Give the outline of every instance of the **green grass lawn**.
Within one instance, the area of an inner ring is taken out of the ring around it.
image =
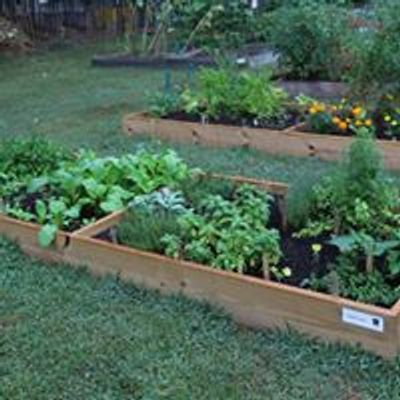
[[[54,268],[27,258],[6,241],[0,241],[0,399],[146,399],[260,399],[361,400],[400,399],[400,362],[389,363],[355,349],[319,344],[293,333],[255,332],[239,327],[220,311],[179,297],[164,297],[155,292],[135,288],[112,278],[97,280],[83,272],[66,267]],[[124,113],[142,109],[146,106],[146,94],[163,85],[163,71],[135,69],[92,69],[89,64],[90,55],[102,46],[90,45],[82,48],[58,50],[26,57],[0,59],[0,136],[4,138],[16,135],[44,134],[63,145],[92,147],[104,155],[133,151],[141,147],[160,149],[168,144],[145,139],[135,140],[122,135],[121,118]],[[273,157],[242,150],[217,150],[188,146],[171,145],[190,163],[208,170],[281,180],[295,184],[310,181],[332,167],[316,160]]]

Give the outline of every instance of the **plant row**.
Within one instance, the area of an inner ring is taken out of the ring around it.
[[[169,90],[154,94],[151,99],[150,113],[156,117],[208,123],[214,123],[273,129],[283,129],[302,123],[306,131],[324,134],[332,134],[350,136],[354,134],[361,128],[368,128],[379,138],[392,140],[400,138],[400,96],[394,91],[389,91],[372,102],[367,99],[350,96],[336,101],[325,102],[302,95],[293,99],[271,79],[271,74],[269,70],[255,71],[240,70],[227,66],[216,69],[202,69],[197,75],[196,84],[179,84]]]
[[[240,184],[226,178],[212,178],[190,167],[172,151],[156,154],[143,151],[118,157],[98,157],[92,152],[73,153],[59,149],[47,141],[37,138],[1,143],[0,158],[2,212],[15,218],[40,224],[39,241],[43,247],[51,245],[58,229],[71,231],[95,221],[115,211],[126,209],[121,223],[99,234],[101,239],[174,258],[196,262],[210,267],[277,281],[379,305],[392,306],[400,295],[400,202],[399,189],[382,171],[380,157],[371,138],[364,132],[353,142],[338,169],[321,180],[299,190],[293,189],[288,199],[288,227],[281,222],[287,217],[282,215],[276,196],[252,185]]]

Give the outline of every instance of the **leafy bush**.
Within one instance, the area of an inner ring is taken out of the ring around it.
[[[400,226],[399,216],[396,212],[399,200],[398,191],[390,180],[384,176],[381,157],[372,139],[364,132],[360,132],[360,136],[352,143],[339,168],[331,175],[315,186],[310,200],[311,204],[308,208],[310,215],[306,228],[302,230],[301,235],[313,236],[325,232],[339,234],[347,234],[353,231],[362,231],[371,235],[384,238],[391,234],[395,228]]]
[[[269,42],[279,55],[279,63],[283,74],[293,79],[324,79],[335,80],[341,77],[348,58],[343,50],[350,31],[348,10],[340,4],[330,3],[324,0],[299,0],[294,2],[285,3],[266,17],[265,25]]]
[[[347,76],[352,87],[353,93],[358,95],[359,97],[377,99],[388,92],[399,91],[400,73],[400,17],[397,0],[379,0],[374,3],[374,26],[367,29],[358,30],[348,42],[346,47],[348,52],[352,55],[351,67],[348,71]]]
[[[0,170],[1,172],[19,179],[45,174],[53,171],[58,167],[60,162],[65,161],[72,158],[72,154],[59,146],[52,143],[46,139],[39,136],[33,136],[27,139],[25,138],[18,138],[6,140],[0,142]]]
[[[175,33],[176,40],[185,48],[190,47],[223,48],[236,48],[251,40],[256,33],[252,26],[252,22],[258,15],[250,8],[248,0],[232,0],[228,2],[221,0],[183,0],[174,5],[175,9],[174,18],[174,25],[177,27]]]
[[[278,117],[286,112],[287,94],[271,82],[269,71],[257,72],[238,71],[232,68],[227,67],[217,69],[202,69],[198,76],[198,81],[195,88],[186,88],[177,96],[167,95],[156,99],[150,109],[158,116],[167,116],[169,112],[174,112],[180,107],[187,114],[215,120],[229,118],[238,120],[245,119],[270,119]]]
[[[310,281],[310,287],[315,290],[326,292],[361,302],[390,307],[397,302],[400,296],[400,287],[395,288],[390,283],[384,273],[377,269],[371,273],[367,273],[357,268],[357,257],[351,256],[341,256],[335,265],[329,273],[322,278],[313,277]]]
[[[278,263],[281,255],[279,244],[279,235],[277,231],[265,228],[269,215],[268,203],[269,198],[266,194],[252,187],[244,185],[236,190],[233,201],[227,200],[218,195],[211,195],[204,199],[198,212],[189,212],[177,219],[181,229],[178,235],[165,235],[162,240],[165,246],[165,251],[167,255],[201,263],[221,269],[227,269],[243,273],[247,269],[264,270],[264,274],[268,277],[272,267]]]

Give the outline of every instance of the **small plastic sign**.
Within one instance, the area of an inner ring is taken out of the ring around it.
[[[384,318],[379,316],[367,313],[344,307],[342,310],[342,322],[352,325],[372,331],[377,332],[384,333]]]

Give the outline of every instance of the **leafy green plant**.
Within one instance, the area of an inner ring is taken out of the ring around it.
[[[176,107],[177,103],[181,110],[187,114],[197,116],[205,119],[217,121],[228,118],[238,121],[247,119],[254,120],[267,120],[281,117],[287,111],[288,97],[284,91],[273,84],[271,80],[271,72],[267,70],[261,72],[249,71],[241,71],[229,66],[223,66],[217,69],[203,69],[198,73],[197,86],[184,89],[179,96],[179,100],[175,99],[171,107],[161,102],[161,106],[156,102],[149,108],[155,110],[155,115],[164,116],[171,110],[177,111]]]
[[[194,172],[173,152],[167,151],[158,155],[143,151],[133,155],[126,155],[119,158],[113,157],[98,158],[93,152],[82,152],[74,159],[60,162],[57,169],[42,176],[31,179],[24,193],[9,199],[3,205],[4,212],[16,217],[38,222],[43,225],[39,238],[41,244],[47,246],[52,242],[58,229],[72,230],[89,223],[109,213],[122,209],[137,195],[146,194],[167,186],[173,188],[180,182],[185,180]],[[32,204],[27,209],[24,205],[27,201]]]
[[[210,195],[218,195],[226,199],[231,199],[233,196],[235,185],[232,180],[214,177],[206,174],[194,174],[180,184],[180,189],[190,205],[195,209],[199,209],[203,200]]]
[[[153,115],[160,118],[171,114],[176,112],[180,110],[181,106],[181,101],[179,97],[174,93],[157,92],[150,97],[150,105],[149,112]]]
[[[342,253],[349,253],[361,250],[366,257],[365,270],[368,273],[372,273],[374,269],[374,258],[382,256],[390,250],[400,246],[400,240],[394,240],[378,241],[373,237],[362,232],[353,232],[349,235],[337,236],[330,240],[329,243],[338,247]]]
[[[357,258],[353,255],[340,256],[331,271],[323,277],[312,277],[309,282],[309,287],[315,290],[330,293],[357,301],[361,302],[389,307],[396,303],[400,296],[400,287],[393,286],[385,274],[378,269],[374,269],[371,273],[365,273],[365,271],[360,271],[357,266]]]
[[[335,79],[340,78],[347,63],[347,58],[343,48],[350,33],[349,18],[349,11],[341,5],[336,3],[330,3],[324,0],[300,0],[295,2],[287,2],[265,17],[268,41],[279,56],[279,65],[283,74],[294,79]]]
[[[340,166],[335,172],[314,187],[308,208],[309,216],[305,229],[300,232],[300,236],[316,236],[322,233],[333,233],[338,235],[349,234],[351,230],[359,231],[382,238],[388,237],[398,227],[400,222],[399,215],[396,211],[399,200],[398,190],[388,178],[383,173],[382,163],[380,154],[370,136],[365,132],[359,132],[359,137],[355,139],[346,153]]]
[[[34,176],[38,176],[52,171],[56,169],[61,161],[65,161],[72,158],[72,154],[59,146],[52,143],[46,139],[39,136],[34,136],[27,138],[16,138],[8,140],[4,140],[0,142],[0,171],[8,175],[21,179]]]
[[[398,10],[398,0],[378,0],[373,2],[373,20],[370,28],[356,31],[351,40],[348,41],[346,49],[351,55],[351,65],[346,74],[354,94],[365,99],[366,97],[371,101],[375,101],[388,92],[399,92],[400,71],[399,67],[400,59],[400,16]]]
[[[174,214],[181,214],[187,212],[186,201],[183,196],[182,192],[174,192],[167,188],[163,188],[155,192],[149,194],[136,196],[133,200],[129,205],[130,208],[135,209],[143,209],[150,212],[158,212],[156,211],[170,212]]]
[[[248,0],[232,0],[228,2],[221,0],[182,0],[175,2],[175,8],[174,21],[177,28],[175,32],[175,38],[183,49],[187,49],[197,47],[210,49],[217,48],[236,48],[250,41],[255,37],[257,33],[254,22],[257,17],[257,13],[251,8]]]
[[[279,235],[277,231],[265,228],[269,213],[268,202],[269,196],[255,188],[244,185],[236,190],[232,202],[218,195],[211,195],[205,198],[200,205],[198,212],[190,212],[182,215],[178,220],[181,229],[179,235],[165,235],[162,240],[165,246],[165,253],[172,257],[181,258],[213,266],[217,268],[233,270],[242,273],[249,268],[253,268],[263,272],[266,278],[270,277],[271,268],[277,264],[281,255],[279,245]]]

